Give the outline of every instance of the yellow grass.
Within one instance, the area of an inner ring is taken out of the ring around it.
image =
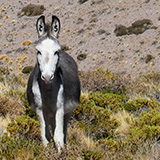
[[[21,160],[26,159],[24,160],[33,159],[34,159],[34,155],[31,151],[24,149],[23,149],[19,151],[17,156],[16,159],[17,160]],[[31,157],[32,157],[33,158],[31,158]]]
[[[5,131],[8,125],[11,121],[11,120],[8,114],[7,114],[5,118],[0,116],[0,128],[4,129],[2,130]]]
[[[86,135],[84,134],[86,133],[82,132],[84,131],[76,127],[74,128],[69,127],[71,128],[68,128],[68,139],[72,139],[74,136],[76,140],[78,145],[85,147],[86,150],[94,151],[94,152],[99,150],[99,149],[94,141]]]
[[[120,135],[123,136],[127,135],[128,133],[129,135],[130,127],[130,123],[133,122],[133,115],[132,115],[126,111],[125,110],[121,110],[123,111],[119,111],[118,113],[113,113],[111,116],[111,118],[117,119],[120,123],[120,125],[116,130],[115,132]]]

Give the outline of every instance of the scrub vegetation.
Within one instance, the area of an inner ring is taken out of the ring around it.
[[[158,82],[160,78],[160,74],[155,73],[144,76],[133,81],[127,80],[120,77],[107,70],[100,69],[90,72],[79,72],[82,87],[82,91],[80,103],[73,111],[72,119],[69,125],[67,144],[60,155],[53,147],[53,142],[51,142],[45,149],[41,142],[40,129],[38,119],[34,112],[29,107],[26,97],[26,85],[29,74],[24,74],[17,77],[10,74],[6,68],[0,67],[0,119],[0,159],[79,159],[83,159],[87,160],[92,159],[99,160],[103,159],[114,160],[136,160],[153,159],[158,160],[160,156],[159,153],[160,149],[158,141],[160,133],[160,115],[159,90],[159,86]]]

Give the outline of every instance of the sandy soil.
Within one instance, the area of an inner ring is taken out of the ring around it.
[[[94,70],[98,68],[108,69],[123,76],[131,76],[132,78],[152,72],[160,72],[160,63],[159,65],[160,57],[160,4],[159,0],[131,0],[133,1],[125,0],[89,0],[81,5],[78,0],[67,0],[63,1],[57,0],[26,0],[22,1],[16,0],[0,0],[0,56],[7,55],[6,57],[0,60],[0,65],[8,67],[14,74],[20,74],[23,67],[30,65],[34,65],[36,58],[35,44],[34,43],[37,39],[37,35],[35,25],[36,21],[39,16],[18,16],[17,13],[21,11],[21,9],[30,3],[43,5],[46,9],[43,13],[46,17],[47,22],[51,22],[51,16],[54,15],[58,16],[61,21],[61,30],[59,40],[61,44],[71,48],[67,51],[78,63],[79,70]],[[148,19],[152,21],[154,27],[147,30],[141,34],[137,35],[133,34],[130,35],[116,36],[114,32],[116,26],[121,24],[127,27],[131,26],[131,24],[138,20],[142,20],[143,19]],[[87,55],[86,59],[82,60],[77,60],[77,56],[83,53]],[[24,41],[34,42],[30,45],[25,45]],[[151,56],[150,60],[146,62],[147,56]]]

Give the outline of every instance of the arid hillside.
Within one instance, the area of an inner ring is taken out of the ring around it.
[[[110,0],[104,1],[106,0],[68,0],[64,1],[56,0],[53,1],[49,0],[25,0],[23,1],[1,0],[0,5],[0,36],[1,40],[0,47],[0,65],[7,66],[13,73],[20,74],[22,69],[26,66],[30,65],[34,65],[36,53],[34,43],[37,39],[37,35],[35,25],[36,21],[40,14],[45,15],[48,22],[52,21],[50,16],[55,15],[59,17],[61,21],[61,31],[59,39],[61,44],[68,53],[72,55],[77,62],[80,70],[86,71],[100,68],[107,69],[124,76],[139,77],[139,75],[147,74],[151,72],[159,72],[160,68],[159,62],[160,60],[160,40],[159,36],[160,32],[160,4],[158,0],[135,0],[131,1],[125,0],[120,0],[116,1]],[[38,7],[32,5],[43,5]],[[28,8],[26,6],[30,4]]]
[[[22,1],[16,0],[1,0],[0,3],[0,102],[0,159],[7,160],[26,160],[38,159],[46,160],[50,159],[57,160],[143,160],[160,160],[160,63],[160,4],[159,0],[65,0],[26,0]],[[42,144],[40,133],[40,127],[37,116],[28,104],[26,92],[27,82],[31,71],[36,61],[36,52],[35,45],[38,38],[36,31],[36,24],[37,18],[41,15],[45,15],[47,23],[51,23],[52,14],[58,16],[61,22],[61,29],[59,39],[62,48],[76,60],[79,68],[79,74],[81,85],[81,93],[80,102],[73,112],[71,120],[68,126],[67,143],[60,154],[55,150],[53,140],[46,148]]]

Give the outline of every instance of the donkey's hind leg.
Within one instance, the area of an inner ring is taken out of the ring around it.
[[[72,113],[73,112],[70,112],[64,115],[64,128],[63,126],[64,134],[64,144],[66,144],[67,134],[67,129],[68,123],[71,117]]]

